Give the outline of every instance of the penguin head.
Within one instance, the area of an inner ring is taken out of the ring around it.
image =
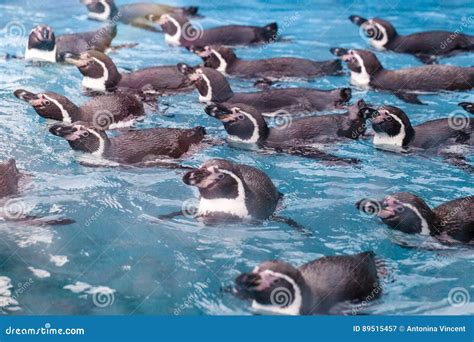
[[[202,164],[199,168],[190,171],[184,175],[183,180],[185,184],[198,187],[201,197],[207,199],[216,199],[220,198],[231,199],[245,199],[245,183],[239,170],[235,167],[233,163],[229,161],[221,159],[211,159]]]
[[[18,187],[18,181],[21,176],[16,166],[16,163],[14,159],[10,159],[0,163],[0,198],[5,196],[9,196],[17,193]]]
[[[275,260],[262,263],[258,266],[250,273],[244,273],[238,276],[235,281],[237,292],[241,297],[253,300],[252,307],[256,310],[266,312],[297,315],[300,314],[303,306],[303,296],[306,300],[307,290],[307,286],[303,277],[300,271],[294,267],[284,262]]]
[[[344,121],[340,133],[348,138],[356,139],[365,134],[366,129],[367,127],[366,120],[369,119],[368,113],[369,106],[363,99],[359,99],[358,101],[351,105],[341,107],[347,109],[347,118],[349,119]]]
[[[79,121],[70,124],[62,123],[51,126],[49,130],[53,135],[61,137],[67,140],[70,145],[74,150],[82,152],[89,153],[100,156],[104,153],[105,148],[109,145],[109,140],[104,131],[90,124]]]
[[[33,93],[20,88],[13,92],[16,97],[30,104],[40,116],[44,118],[66,122],[72,122],[78,113],[79,108],[68,99],[65,97],[56,93],[51,92],[39,93]]]
[[[460,106],[466,111],[472,114],[474,114],[474,103],[470,102],[462,102],[458,104]]]
[[[91,90],[100,91],[111,90],[117,85],[120,80],[121,76],[112,60],[104,53],[94,50],[88,50],[78,55],[71,53],[65,53],[65,61],[78,67],[79,70],[84,77],[82,82],[83,86]]]
[[[202,102],[224,102],[233,96],[233,93],[227,80],[220,72],[214,69],[205,67],[199,68],[195,68],[183,63],[178,63],[177,67],[179,71],[194,83],[199,93],[199,100]]]
[[[375,133],[374,140],[374,145],[390,145],[402,147],[403,146],[407,146],[414,136],[415,132],[406,114],[400,109],[393,106],[385,105],[375,109],[367,109],[370,113],[372,126]]]
[[[370,82],[372,78],[375,74],[383,69],[383,67],[377,58],[372,52],[365,50],[356,50],[352,49],[350,50],[342,48],[331,48],[331,52],[335,55],[341,58],[347,65],[351,72],[351,82],[356,85],[367,86]]]
[[[52,28],[46,25],[38,25],[32,29],[29,35],[28,40],[28,49],[36,49],[41,50],[50,51],[54,50],[56,42],[55,41],[55,36],[54,32]]]
[[[367,19],[352,14],[349,18],[353,23],[359,26],[362,31],[364,35],[368,40],[371,46],[375,48],[380,50],[384,50],[387,44],[393,41],[397,34],[395,28],[388,22],[382,19],[377,18]]]
[[[224,74],[226,73],[228,67],[238,59],[233,49],[227,47],[221,46],[206,46],[204,47],[191,47],[190,51],[196,54],[202,58],[204,62],[204,66],[215,69],[219,71]]]
[[[407,233],[420,233],[429,235],[434,221],[434,214],[427,204],[419,197],[413,194],[404,192],[399,192],[386,197],[382,202],[378,204],[377,216],[387,225],[391,228]]]
[[[269,129],[262,115],[253,107],[243,104],[231,104],[221,103],[208,105],[205,110],[208,115],[217,119],[222,122],[229,136],[229,140],[238,142],[249,143],[256,143],[267,138]]]
[[[101,21],[105,21],[113,19],[118,13],[118,9],[115,4],[113,0],[81,0],[81,3],[87,7],[88,13],[88,18],[95,20]]]
[[[177,13],[168,13],[160,16],[158,20],[153,15],[148,17],[149,20],[156,21],[160,25],[162,29],[165,34],[165,40],[168,44],[177,46],[181,45],[182,40],[193,41],[199,38],[203,34],[200,30],[192,25],[184,15]]]

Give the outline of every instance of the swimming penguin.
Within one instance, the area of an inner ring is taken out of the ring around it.
[[[412,126],[408,117],[402,110],[393,106],[385,105],[377,109],[367,108],[366,116],[370,118],[374,132],[373,144],[378,147],[393,149],[408,149],[412,151],[436,152],[444,157],[446,161],[462,168],[471,169],[473,168],[465,163],[463,156],[447,149],[451,145],[457,145],[472,146],[474,142],[473,136],[474,128],[474,122],[468,118],[460,118],[461,122],[456,118],[445,118],[429,121],[414,127]]]
[[[130,126],[136,119],[145,116],[143,105],[135,96],[126,94],[112,94],[93,97],[88,101],[79,107],[73,103],[67,98],[59,94],[53,92],[33,93],[22,89],[18,89],[13,93],[16,97],[30,104],[41,117],[68,123],[79,121],[91,123],[100,128],[107,129]]]
[[[434,31],[422,32],[406,35],[399,35],[393,25],[387,21],[379,18],[366,19],[356,15],[351,15],[349,18],[353,23],[361,27],[371,46],[379,50],[388,50],[401,53],[412,54],[424,63],[430,64],[435,63],[438,56],[447,57],[460,53],[470,51],[474,51],[474,36],[464,34],[459,32],[439,31]]]
[[[159,164],[160,159],[167,158],[177,159],[183,157],[187,152],[191,152],[191,148],[200,144],[204,138],[206,133],[204,127],[196,127],[191,129],[169,128],[151,128],[139,130],[133,130],[122,132],[119,136],[108,137],[104,131],[84,122],[76,122],[71,124],[54,124],[49,130],[52,134],[66,139],[73,150],[93,155],[115,163],[124,164],[137,164],[144,165],[156,163]]]
[[[351,88],[341,88],[326,90],[322,90],[310,88],[286,88],[270,89],[258,92],[238,93],[234,93],[225,77],[221,73],[214,69],[205,67],[199,68],[194,68],[183,63],[179,63],[177,68],[193,82],[199,93],[199,101],[207,103],[218,103],[225,102],[229,104],[241,103],[244,104],[249,104],[260,112],[265,116],[272,116],[286,113],[290,114],[311,111],[318,111],[335,109],[336,105],[340,105],[350,100],[351,94]]]
[[[472,114],[474,114],[474,103],[468,102],[464,102],[457,104],[463,108],[463,109]]]
[[[151,94],[159,92],[166,93],[184,91],[192,89],[192,82],[177,70],[176,66],[159,66],[142,69],[129,73],[121,74],[113,62],[108,56],[101,52],[90,50],[77,55],[69,54],[66,57],[66,62],[76,65],[83,76],[82,86],[90,90],[102,92],[120,89],[127,91]]]
[[[189,7],[175,7],[163,4],[151,3],[133,3],[120,6],[116,6],[113,0],[81,0],[82,4],[86,5],[89,12],[88,17],[95,20],[102,21],[109,21],[117,22],[117,21],[128,24],[151,31],[160,31],[155,27],[156,22],[163,14],[170,13],[176,13],[188,16],[196,15],[198,11],[198,7],[191,6]]]
[[[353,164],[359,160],[340,158],[311,147],[310,145],[317,142],[326,143],[341,139],[356,139],[365,133],[366,127],[364,114],[366,107],[364,100],[359,100],[356,104],[348,107],[347,114],[333,114],[300,118],[285,121],[281,126],[269,127],[261,114],[251,106],[243,104],[233,104],[229,105],[225,103],[208,105],[205,109],[206,113],[222,122],[228,134],[228,139],[230,143],[256,144],[258,147],[283,153],[326,161]]]
[[[186,47],[188,46],[224,45],[247,45],[257,43],[263,43],[270,42],[276,39],[278,34],[278,28],[277,23],[271,23],[263,27],[235,25],[221,26],[204,30],[200,27],[195,27],[185,16],[173,13],[174,14],[166,14],[161,16],[158,22],[165,34],[165,40],[169,45]]]
[[[411,193],[403,192],[399,192],[386,197],[383,201],[379,201],[371,199],[364,199],[357,202],[356,207],[361,211],[375,214],[387,225],[392,229],[398,230],[410,234],[415,234],[430,235],[436,238],[442,242],[451,242],[474,243],[474,196],[470,196],[449,201],[433,209],[430,208],[423,199]]]
[[[75,223],[72,219],[60,218],[53,219],[51,218],[43,218],[30,215],[22,212],[24,205],[12,196],[18,195],[20,186],[20,181],[24,176],[18,169],[14,159],[10,159],[6,161],[0,162],[0,221],[5,221],[18,223],[22,223],[29,226],[50,225],[65,225]]]
[[[95,31],[61,35],[56,38],[53,31],[49,26],[43,25],[38,25],[32,29],[29,35],[25,53],[25,60],[56,62],[60,62],[64,61],[64,55],[67,53],[79,54],[84,51],[93,49],[100,51],[104,51],[111,46],[112,39],[116,36],[117,30],[115,25],[108,25]]]
[[[341,256],[326,256],[307,263],[298,268],[279,260],[267,261],[254,268],[252,272],[240,274],[235,280],[237,293],[241,298],[252,300],[252,308],[256,313],[269,314],[294,315],[341,314],[338,310],[343,302],[368,301],[381,297],[382,289],[378,274],[382,269],[382,262],[376,259],[374,252],[369,251],[353,255]]]
[[[390,70],[384,69],[380,62],[372,52],[364,50],[350,50],[339,48],[332,48],[331,52],[337,56],[340,56],[346,63],[351,72],[351,83],[361,87],[369,87],[390,92],[406,102],[418,104],[423,104],[413,92],[418,91],[423,91],[430,92],[444,90],[468,90],[473,88],[474,84],[474,67],[461,67],[446,65],[429,65],[411,68],[407,68],[398,70]]]
[[[301,58],[287,57],[274,58],[254,60],[243,60],[237,57],[233,49],[223,46],[206,46],[202,48],[198,47],[191,47],[190,50],[202,58],[204,62],[204,66],[215,69],[226,75],[233,75],[246,78],[258,78],[279,79],[284,77],[313,78],[326,75],[334,75],[340,72],[342,68],[340,60],[316,61]]]

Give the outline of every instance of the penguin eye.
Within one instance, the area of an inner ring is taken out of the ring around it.
[[[224,174],[220,173],[217,175],[217,179],[220,180],[221,180],[226,176]]]
[[[45,104],[49,106],[51,104],[49,100],[44,101]]]
[[[399,207],[398,205],[395,209],[396,212],[398,213],[402,213],[404,211],[404,207],[400,205]]]
[[[237,118],[239,119],[237,120],[244,120],[245,116],[242,114],[238,114]]]

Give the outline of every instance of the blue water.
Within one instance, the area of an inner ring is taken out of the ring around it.
[[[416,192],[433,207],[454,198],[473,194],[472,181],[467,174],[444,163],[437,158],[401,155],[375,150],[367,140],[334,146],[333,152],[341,156],[361,158],[364,162],[359,168],[328,167],[310,160],[286,156],[264,156],[226,146],[213,147],[200,151],[184,162],[193,167],[212,157],[221,157],[264,169],[286,196],[286,208],[282,213],[305,225],[314,232],[313,237],[307,237],[282,224],[269,222],[261,226],[244,225],[204,227],[188,217],[157,224],[151,218],[182,208],[182,203],[198,195],[181,181],[182,173],[172,170],[157,169],[90,168],[80,165],[65,141],[48,134],[46,123],[26,104],[18,101],[11,93],[19,87],[34,91],[49,90],[64,94],[78,104],[87,99],[80,87],[81,76],[75,67],[62,65],[32,66],[21,60],[0,61],[0,160],[13,157],[29,178],[21,190],[21,201],[31,214],[40,216],[61,215],[77,221],[70,226],[32,227],[0,223],[0,273],[3,289],[10,288],[0,293],[0,303],[8,314],[70,314],[237,315],[250,313],[248,304],[223,291],[240,272],[248,270],[264,260],[279,258],[298,265],[324,255],[356,253],[373,249],[386,263],[391,275],[384,285],[384,296],[364,311],[370,314],[474,314],[474,305],[450,306],[447,293],[453,288],[462,287],[474,295],[472,250],[434,250],[402,248],[392,240],[403,240],[417,246],[421,240],[411,237],[390,234],[382,224],[357,212],[353,204],[362,197],[380,197],[398,191]],[[266,47],[238,48],[238,55],[247,58],[294,56],[318,59],[332,59],[329,48],[334,46],[366,48],[357,28],[346,18],[351,14],[383,17],[394,22],[400,34],[429,29],[456,30],[472,9],[471,1],[445,1],[435,6],[429,1],[406,2],[370,1],[201,1],[169,1],[181,5],[198,5],[205,17],[199,22],[205,27],[231,23],[260,24],[277,21],[291,42],[280,42]],[[96,29],[99,23],[87,20],[85,8],[76,0],[52,1],[22,1],[0,1],[0,54],[9,53],[23,54],[26,35],[35,24],[48,23],[58,34]],[[110,55],[119,67],[135,69],[156,65],[183,62],[196,65],[201,60],[183,49],[165,46],[163,35],[121,25],[114,44],[140,42],[136,48],[119,50]],[[186,127],[204,125],[212,137],[225,137],[221,124],[205,115],[195,92],[162,98],[158,112],[149,115],[137,127]],[[353,90],[353,96],[376,104],[389,103],[403,108],[415,124],[449,115],[460,101],[473,101],[473,92],[451,93],[421,97],[429,106],[408,105],[388,94]],[[387,69],[420,65],[412,56],[389,53],[376,53]],[[322,78],[302,86],[325,88],[348,86],[346,76]],[[443,59],[442,63],[464,66],[472,65],[472,54]],[[250,81],[232,80],[234,90],[249,91],[252,85]],[[20,28],[20,38],[6,32],[6,27],[13,24]],[[95,293],[106,294],[106,303],[97,305]],[[473,25],[463,28],[466,33],[474,34]]]

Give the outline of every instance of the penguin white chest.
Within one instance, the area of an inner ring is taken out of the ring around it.
[[[234,199],[221,198],[213,199],[209,199],[201,198],[199,204],[198,214],[201,216],[205,216],[214,213],[223,213],[238,217],[242,219],[246,219],[250,218],[250,216],[244,200],[238,198]]]

